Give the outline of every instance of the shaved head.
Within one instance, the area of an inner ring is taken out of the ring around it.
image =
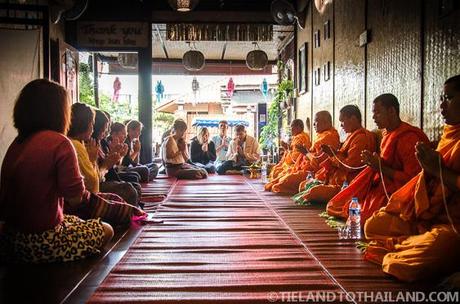
[[[294,119],[291,123],[290,125],[291,129],[291,134],[294,136],[299,134],[303,132],[304,130],[304,124],[302,120],[300,119]]]
[[[304,124],[302,120],[300,119],[295,119],[291,122],[291,126],[294,127],[294,126],[302,129],[303,131],[304,127]]]
[[[327,122],[332,125],[332,117],[329,111],[320,111],[316,113],[316,116],[319,118],[323,119]]]
[[[322,132],[331,128],[332,126],[332,118],[331,114],[327,111],[320,111],[315,114],[314,125],[315,131],[318,133]]]

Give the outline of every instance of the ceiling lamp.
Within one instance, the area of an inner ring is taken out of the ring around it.
[[[174,9],[180,12],[188,12],[194,9],[194,7],[198,4],[199,0],[168,0],[169,5]]]
[[[258,48],[258,46],[257,42],[253,43],[256,49],[248,53],[246,59],[246,63],[247,67],[251,70],[263,70],[266,66],[268,62],[268,57],[266,53]]]
[[[195,49],[192,49],[188,51],[183,55],[182,62],[186,70],[191,71],[199,71],[203,69],[205,65],[205,58],[203,53]]]

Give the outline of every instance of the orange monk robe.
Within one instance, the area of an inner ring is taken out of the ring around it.
[[[383,131],[380,156],[383,165],[391,167],[395,171],[393,179],[384,178],[385,185],[389,196],[422,170],[415,156],[415,145],[418,141],[429,143],[428,139],[421,129],[410,125],[406,123],[402,123],[398,128],[390,132]],[[329,201],[327,207],[327,211],[329,215],[346,219],[348,216],[348,208],[352,197],[357,197],[361,205],[361,222],[363,226],[365,221],[377,210],[386,205],[387,200],[381,180],[379,172],[367,167],[354,179],[347,188],[340,192]]]
[[[301,132],[293,137],[288,151],[285,152],[282,158],[277,165],[275,165],[270,173],[270,179],[276,178],[282,171],[291,167],[295,164],[297,158],[300,154],[296,148],[296,146],[303,146],[307,149],[310,149],[311,143],[310,136],[305,132]]]
[[[300,154],[297,159],[296,163],[292,168],[281,173],[279,177],[272,182],[271,192],[294,194],[298,192],[299,184],[306,179],[308,172],[316,172],[320,167],[320,163],[328,156],[321,152],[321,145],[329,145],[335,149],[338,149],[340,143],[339,138],[339,134],[335,128],[332,128],[317,134],[317,138],[312,147],[307,155]]]
[[[422,171],[405,185],[391,196],[387,206],[375,213],[366,223],[364,227],[365,235],[371,242],[365,253],[365,259],[382,265],[383,271],[394,276],[403,281],[413,281],[426,278],[435,273],[443,274],[455,271],[460,267],[460,235],[455,232],[447,216],[446,209],[443,202],[443,189],[446,196],[447,207],[455,228],[460,234],[460,185],[457,181],[457,191],[453,192],[446,186],[442,187],[440,180],[427,175]],[[455,126],[446,126],[437,150],[441,154],[443,165],[460,175],[460,124]]]
[[[310,194],[316,196],[314,197],[305,197],[305,199],[320,200],[328,200],[337,193],[338,193],[344,181],[351,181],[361,170],[352,170],[345,167],[338,162],[335,158],[330,157],[321,163],[321,168],[316,173],[315,178],[325,183],[321,185],[314,187],[314,193],[306,193],[307,196]],[[364,128],[360,128],[347,136],[347,137],[341,148],[336,153],[337,157],[345,164],[352,167],[357,167],[362,166],[361,157],[361,152],[365,150],[373,152],[376,150],[376,139],[374,134]],[[305,187],[310,181],[306,180],[299,185],[299,192],[303,191]],[[321,198],[316,197],[317,193]]]

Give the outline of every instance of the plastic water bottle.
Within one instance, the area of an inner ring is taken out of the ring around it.
[[[263,183],[267,183],[267,164],[265,163],[263,163],[261,169],[261,178]]]
[[[342,191],[348,187],[349,185],[348,181],[345,180],[342,185],[341,190]]]
[[[361,239],[361,230],[360,219],[361,207],[359,203],[358,198],[354,197],[353,197],[349,206],[349,214],[347,222],[347,224],[349,227],[349,238],[352,239]]]

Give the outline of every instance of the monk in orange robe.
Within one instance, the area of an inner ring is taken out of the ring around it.
[[[304,130],[304,124],[302,120],[298,119],[294,119],[291,123],[291,130],[292,138],[289,148],[286,143],[282,142],[282,145],[287,148],[282,158],[278,164],[273,167],[270,173],[270,180],[276,179],[282,171],[294,166],[296,160],[300,153],[296,147],[300,146],[309,149],[311,145],[310,137]]]
[[[272,184],[271,191],[277,193],[283,193],[294,194],[298,192],[299,184],[306,179],[309,172],[315,173],[320,168],[319,164],[327,158],[326,154],[322,153],[321,147],[324,145],[329,145],[336,149],[339,147],[339,135],[335,128],[332,125],[332,117],[328,111],[321,111],[315,114],[314,127],[317,134],[317,137],[311,149],[309,150],[299,146],[296,147],[300,154],[297,158],[295,165],[279,174],[278,178],[274,179],[271,183]]]
[[[362,118],[361,113],[358,107],[353,105],[347,105],[341,109],[339,118],[341,126],[348,135],[344,143],[340,149],[336,151],[329,146],[323,146],[322,151],[326,153],[329,157],[320,164],[321,168],[315,174],[316,179],[324,183],[311,187],[312,180],[306,180],[299,185],[299,193],[292,199],[301,204],[311,201],[327,201],[339,192],[344,181],[350,181],[359,173],[362,168],[361,154],[364,150],[375,151],[376,147],[376,138],[374,134],[362,127]],[[317,183],[317,181],[312,182]]]
[[[387,205],[372,216],[366,223],[364,229],[366,237],[372,241],[365,252],[365,259],[382,265],[383,271],[401,280],[409,282],[428,278],[434,275],[445,275],[458,270],[460,265],[460,116],[460,74],[447,80],[444,85],[444,93],[441,97],[441,113],[446,124],[442,137],[435,152],[422,142],[416,145],[416,157],[424,170],[392,195]]]
[[[357,197],[361,205],[361,224],[364,225],[365,221],[376,211],[387,204],[388,199],[386,195],[390,195],[406,183],[422,170],[415,156],[415,145],[418,141],[429,143],[427,136],[418,128],[401,121],[399,114],[399,103],[396,97],[391,94],[383,94],[376,98],[373,103],[373,118],[379,129],[383,130],[383,136],[381,144],[380,156],[376,153],[372,153],[364,150],[362,154],[363,162],[369,166],[364,170],[352,181],[348,187],[336,195],[328,202],[327,211],[329,215],[346,219],[348,216],[348,208],[352,197]],[[379,163],[381,166],[384,179],[384,184],[381,180]]]

